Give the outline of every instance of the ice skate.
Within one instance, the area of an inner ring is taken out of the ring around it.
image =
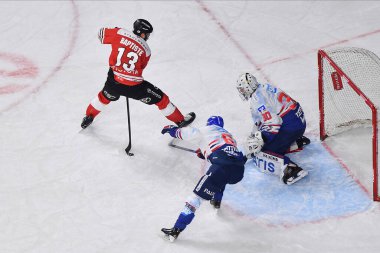
[[[300,137],[300,138],[296,140],[296,142],[299,148],[301,148],[309,144],[310,144],[311,140],[310,142],[310,139],[304,136]]]
[[[182,231],[182,230],[172,227],[174,228],[162,228],[161,231],[165,234],[165,238],[169,240],[170,242],[174,242]]]
[[[81,125],[82,129],[83,129],[87,128],[93,121],[94,119],[95,118],[90,115],[86,116],[85,116],[82,121]]]
[[[196,117],[196,114],[193,112],[191,112],[185,116],[183,121],[177,123],[178,127],[180,128],[185,127],[189,125],[193,122]]]
[[[304,177],[308,175],[308,172],[297,166],[296,164],[290,163],[284,170],[282,173],[282,180],[285,184],[290,185],[294,184],[295,183]]]
[[[216,200],[212,199],[211,201],[210,199],[210,204],[216,209],[220,209],[221,203],[221,201]]]

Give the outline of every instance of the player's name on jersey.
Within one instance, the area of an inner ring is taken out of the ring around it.
[[[130,48],[140,56],[144,53],[143,49],[142,49],[137,45],[131,41],[125,38],[121,38],[120,43]]]

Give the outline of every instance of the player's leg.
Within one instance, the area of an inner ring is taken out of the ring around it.
[[[304,130],[305,129],[295,130],[280,129],[279,133],[276,136],[271,142],[267,143],[265,143],[262,149],[262,151],[268,151],[283,155],[289,151],[293,143],[299,138],[303,136]]]
[[[211,165],[209,169],[205,175],[201,177],[194,190],[192,195],[188,197],[184,207],[172,228],[163,228],[161,231],[173,242],[178,236],[192,221],[194,219],[196,210],[200,207],[201,203],[205,200],[209,201],[213,198],[215,194],[224,190],[226,183],[226,176],[223,171],[220,170],[220,166]]]
[[[169,120],[173,122],[180,127],[190,124],[195,118],[195,113],[189,113],[188,115],[184,116],[178,108],[173,104],[168,96],[160,89],[149,82],[144,80],[140,87],[143,87],[144,95],[140,100],[145,103],[150,105],[155,104],[164,116]]]
[[[221,204],[225,187],[222,187],[219,191],[215,192],[215,193],[211,200],[210,199],[210,204],[216,209],[220,209]]]
[[[228,166],[226,166],[219,164],[212,164],[209,168],[207,172],[199,181],[193,192],[204,199],[209,200],[211,205],[216,209],[220,208],[226,184],[228,184],[231,180],[231,171]],[[241,174],[240,180],[243,176]]]
[[[280,129],[278,133],[272,141],[264,144],[262,150],[265,151],[267,150],[278,154],[283,155],[288,152],[296,141],[302,137],[305,131],[306,127],[306,121],[301,107],[298,104],[297,107],[282,117],[283,122]]]
[[[118,92],[114,87],[115,83],[115,82],[111,68],[108,73],[108,77],[106,82],[103,88],[93,100],[91,101],[86,110],[86,116],[83,118],[81,126],[84,129],[88,127],[93,121],[94,119],[104,108],[107,105],[112,101],[114,101],[118,100],[120,96]]]
[[[276,153],[280,155],[284,155],[284,154],[289,152],[289,148],[291,147],[292,143],[303,136],[304,128],[299,130],[293,131],[280,130],[278,136],[276,136],[275,140],[268,145],[264,145],[262,151],[267,152]],[[291,185],[308,175],[308,172],[304,170],[296,164],[289,159],[288,157],[284,156],[285,163],[281,170],[281,174],[280,177],[283,182],[288,185]]]
[[[306,121],[302,107],[298,104],[296,108],[283,117],[283,124],[282,129],[285,129],[285,131],[293,131],[297,128],[299,132],[306,129]],[[310,139],[309,139],[305,136],[303,136],[304,133],[301,134],[303,135],[299,135],[290,146],[288,150],[285,152],[288,153],[297,152],[302,150],[304,146],[310,144]]]
[[[230,163],[226,165],[221,165],[221,168],[215,173],[214,171],[214,176],[213,180],[218,182],[222,182],[223,184],[219,191],[216,191],[213,197],[210,201],[210,203],[215,209],[219,209],[220,208],[226,183],[227,184],[235,184],[239,182],[243,179],[245,166],[244,168],[245,159],[243,165],[240,160],[236,160],[236,163],[232,162],[228,162]],[[230,159],[230,161],[234,161],[234,159]]]
[[[179,235],[192,221],[194,219],[196,210],[198,209],[203,201],[203,199],[199,196],[195,194],[191,194],[187,199],[184,207],[177,219],[173,227],[171,228],[162,228],[161,230],[167,237],[170,241],[174,241]]]

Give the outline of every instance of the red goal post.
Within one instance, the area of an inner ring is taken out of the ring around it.
[[[318,50],[318,59],[319,77],[318,79],[319,87],[320,131],[320,139],[325,140],[328,136],[332,136],[359,127],[372,127],[372,167],[373,173],[368,173],[373,176],[365,179],[373,181],[372,188],[374,201],[380,201],[379,190],[379,169],[378,162],[379,158],[378,149],[378,113],[380,106],[380,59],[373,53],[365,49],[348,47],[349,48],[342,48],[323,50]]]

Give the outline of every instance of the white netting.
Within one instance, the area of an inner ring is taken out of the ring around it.
[[[351,128],[364,125],[370,126],[372,119],[372,112],[369,106],[365,102],[348,84],[346,79],[342,76],[342,82],[343,86],[341,90],[335,90],[332,80],[331,73],[337,71],[329,63],[326,58],[323,58],[323,79],[325,119],[325,129],[327,135],[333,135],[345,130],[347,127]],[[356,48],[339,48],[341,49],[324,50],[328,55],[365,95],[379,108],[380,103],[380,59],[374,54],[367,50]]]
[[[363,97],[359,96],[357,92],[348,84],[348,80],[343,76],[337,74],[337,70],[326,57],[322,57],[322,65],[323,69],[322,82],[323,97],[324,125],[326,135],[331,136],[356,127],[372,127],[372,110]],[[361,92],[373,103],[376,108],[380,108],[380,59],[373,53],[367,50],[358,48],[341,48],[335,49],[323,50],[331,59],[348,77]],[[378,155],[375,149],[374,154]],[[375,168],[379,168],[376,163]]]

